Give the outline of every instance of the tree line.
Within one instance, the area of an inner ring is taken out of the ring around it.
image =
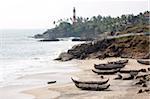
[[[70,36],[87,37],[85,38],[95,37],[99,35],[100,35],[105,32],[114,33],[123,31],[129,27],[139,26],[148,25],[149,25],[150,21],[149,20],[150,16],[150,12],[148,11],[144,11],[146,12],[140,13],[137,15],[130,14],[126,15],[122,15],[119,17],[104,16],[98,15],[99,16],[94,16],[90,18],[77,17],[76,22],[74,24],[71,22],[72,20],[71,18],[63,20],[61,18],[58,22],[54,21],[53,23],[55,26],[55,28],[50,29],[44,33],[47,34],[45,33],[53,34],[51,33],[55,34],[55,37],[62,36],[66,37]]]

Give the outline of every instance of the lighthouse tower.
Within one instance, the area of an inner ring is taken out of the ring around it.
[[[73,24],[77,23],[76,22],[76,10],[74,6],[73,11]]]

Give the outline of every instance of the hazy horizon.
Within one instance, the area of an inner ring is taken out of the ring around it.
[[[132,14],[136,15],[141,12],[143,12],[149,10],[149,6],[148,5],[149,1],[147,0],[121,0],[123,1],[115,0],[67,0],[11,0],[13,1],[7,0],[0,0],[0,29],[45,29],[54,27],[53,22],[54,21],[56,21],[60,19],[68,18],[72,17],[72,11],[73,7],[76,7],[77,16],[87,17],[98,16],[96,15],[109,16],[116,17],[121,15],[124,14]]]

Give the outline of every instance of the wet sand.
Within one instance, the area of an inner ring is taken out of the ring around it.
[[[34,95],[23,93],[23,91],[28,90],[40,88],[49,86],[48,85],[47,82],[50,81],[54,81],[59,79],[59,81],[57,81],[57,84],[64,84],[72,81],[70,80],[71,79],[67,80],[72,76],[67,74],[61,73],[39,73],[41,74],[28,75],[21,77],[16,80],[15,79],[15,83],[12,83],[12,84],[8,86],[0,87],[0,99],[34,99],[35,97]]]
[[[38,87],[32,86],[28,86],[22,85],[20,86],[16,85],[18,86],[14,85],[13,86],[9,86],[1,88],[0,89],[0,99],[34,99],[35,97],[34,96],[29,94],[21,93],[21,91],[27,90],[35,88],[39,88]]]
[[[65,79],[58,79],[56,83],[54,84],[50,84],[44,87],[38,88],[34,88],[30,90],[23,91],[22,93],[28,94],[37,97],[33,99],[128,99],[149,99],[150,97],[150,93],[145,93],[137,94],[137,93],[140,88],[144,89],[141,87],[134,86],[135,82],[135,80],[129,80],[125,81],[121,80],[112,80],[116,77],[116,73],[115,75],[111,75],[103,76],[107,79],[108,78],[111,80],[107,83],[110,83],[111,85],[107,91],[84,91],[77,88],[71,80],[70,78],[72,77],[76,79],[87,80],[101,80],[101,75],[98,75],[92,72],[91,69],[93,69],[93,64],[103,63],[107,63],[109,61],[115,61],[120,59],[122,58],[107,58],[103,60],[94,59],[86,60],[73,60],[74,63],[77,64],[78,68],[82,69],[80,70],[82,71],[70,73],[66,73],[67,77],[66,80],[68,80],[68,82],[64,83],[58,83],[62,80],[62,81],[65,80]],[[135,59],[129,59],[129,61],[127,65],[126,65],[124,69],[139,69],[146,68],[149,66],[147,65],[142,65],[138,63],[137,63]],[[150,83],[148,83],[148,87],[150,87]]]

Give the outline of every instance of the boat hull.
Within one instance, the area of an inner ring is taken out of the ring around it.
[[[93,84],[75,84],[77,88],[81,89],[82,90],[90,90],[93,91],[91,90],[96,91],[103,91],[109,88],[110,84],[105,85]]]
[[[98,65],[94,64],[94,68],[96,69],[103,70],[107,70],[120,69],[124,67],[125,67],[126,64],[100,64]]]
[[[105,75],[111,75],[116,73],[119,72],[120,69],[107,70],[104,70],[92,69],[93,72],[98,74]]]
[[[101,81],[79,81],[75,80],[72,78],[71,78],[74,83],[79,84],[97,84],[101,85],[105,84],[110,80],[108,79],[104,81],[105,80]]]

